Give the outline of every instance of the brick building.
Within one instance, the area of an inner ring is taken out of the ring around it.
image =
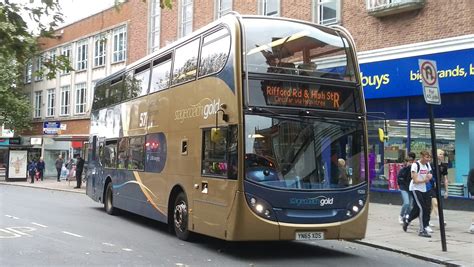
[[[160,10],[157,0],[143,1],[129,0],[120,11],[110,9],[58,30],[65,30],[61,38],[46,41],[44,45],[45,53],[49,49],[58,49],[72,43],[73,50],[84,37],[89,43],[89,47],[93,47],[94,37],[101,33],[108,33],[106,66],[98,70],[89,65],[86,72],[76,71],[66,76],[59,75],[55,81],[31,82],[33,107],[37,90],[43,91],[44,99],[48,96],[48,88],[56,88],[57,102],[60,106],[61,87],[67,83],[72,89],[79,82],[87,82],[87,101],[90,101],[94,81],[121,68],[127,64],[194,31],[231,11],[236,11],[242,14],[255,14],[288,17],[327,25],[338,24],[347,28],[353,36],[358,48],[365,94],[372,127],[386,123],[390,139],[382,144],[375,138],[370,138],[369,175],[374,188],[382,190],[394,190],[389,182],[397,171],[389,171],[397,167],[396,163],[401,162],[408,151],[419,151],[430,147],[427,109],[419,81],[418,58],[436,60],[440,74],[440,88],[442,96],[442,105],[434,108],[438,138],[438,147],[445,150],[444,161],[449,164],[449,179],[452,184],[464,184],[469,169],[474,167],[474,110],[467,108],[474,95],[474,25],[473,21],[474,3],[469,0],[460,0],[455,3],[432,0],[281,0],[173,0],[173,8]],[[54,116],[47,116],[47,101],[43,101],[46,107],[38,117],[34,119],[38,126],[32,135],[41,135],[43,121],[58,120],[67,121],[67,128],[57,136],[87,136],[88,103],[83,113],[61,118],[59,105]],[[126,59],[113,64],[109,56],[112,52],[113,30],[122,25],[126,25],[127,43]],[[89,49],[89,58],[93,58],[93,49]]]
[[[46,176],[55,174],[54,161],[60,153],[65,159],[82,151],[89,134],[89,116],[95,83],[108,75],[122,69],[129,63],[147,55],[147,48],[142,41],[147,39],[147,13],[149,9],[147,4],[139,0],[132,0],[126,2],[118,8],[113,7],[56,30],[54,39],[39,39],[42,52],[40,58],[35,58],[27,68],[25,77],[26,89],[30,92],[33,110],[32,116],[33,120],[32,130],[22,133],[23,145],[30,145],[28,158],[43,156],[47,165]],[[43,61],[52,60],[59,55],[68,56],[74,71],[57,73],[56,78],[51,80],[39,76],[35,76],[34,71],[40,68]]]

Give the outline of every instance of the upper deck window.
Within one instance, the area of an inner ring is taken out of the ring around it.
[[[196,75],[198,55],[199,49],[199,39],[195,39],[195,40],[181,47],[177,48],[175,53],[172,83],[173,85],[195,79]]]
[[[251,72],[266,73],[275,73],[291,75],[301,75],[313,77],[327,78],[350,81],[355,81],[355,73],[352,56],[348,40],[344,37],[340,36],[335,30],[323,27],[282,20],[264,19],[244,19],[246,47],[247,71]]]
[[[224,66],[226,62],[229,55],[230,43],[230,36],[228,30],[224,28],[214,33],[204,37],[204,41],[202,49],[201,56],[199,72],[199,76],[202,76],[220,71]]]

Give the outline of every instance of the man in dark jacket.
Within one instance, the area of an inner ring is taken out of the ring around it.
[[[57,172],[57,181],[60,182],[60,177],[62,168],[64,161],[65,160],[63,160],[61,155],[60,154],[56,160],[55,165]]]
[[[77,186],[73,188],[81,188],[82,180],[82,174],[84,166],[85,161],[84,160],[80,155],[81,154],[76,154],[76,160],[77,158],[76,167],[76,176]]]
[[[402,198],[402,206],[399,217],[399,223],[403,225],[403,219],[407,217],[410,212],[411,208],[413,204],[413,198],[411,193],[409,190],[409,186],[411,178],[411,166],[414,161],[416,157],[416,153],[410,152],[405,160],[405,166],[399,172],[397,176],[397,180],[401,194]]]
[[[36,168],[39,173],[39,178],[40,178],[42,182],[43,180],[45,167],[45,163],[42,156],[41,158],[40,156],[40,158],[36,165]]]

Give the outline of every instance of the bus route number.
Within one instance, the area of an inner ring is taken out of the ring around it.
[[[295,239],[304,241],[305,240],[323,240],[324,238],[324,232],[296,232],[296,236]]]
[[[139,127],[146,127],[147,125],[147,112],[143,112],[141,113],[140,114],[140,118]]]

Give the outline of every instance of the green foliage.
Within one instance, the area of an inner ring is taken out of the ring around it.
[[[37,40],[38,37],[51,37],[55,27],[57,27],[59,23],[63,22],[62,15],[58,0],[41,0],[37,1],[31,0],[26,4],[13,3],[9,0],[0,1],[0,123],[11,129],[18,131],[29,128],[31,120],[31,110],[29,98],[23,92],[23,82],[25,67],[28,61],[40,55]],[[53,60],[43,58],[44,65],[42,70],[38,70],[37,75],[44,75],[49,79],[55,78],[55,74],[59,70],[71,70],[68,59],[60,56]],[[35,24],[35,30],[38,34],[36,35],[28,29],[27,21],[20,14],[27,14]]]

